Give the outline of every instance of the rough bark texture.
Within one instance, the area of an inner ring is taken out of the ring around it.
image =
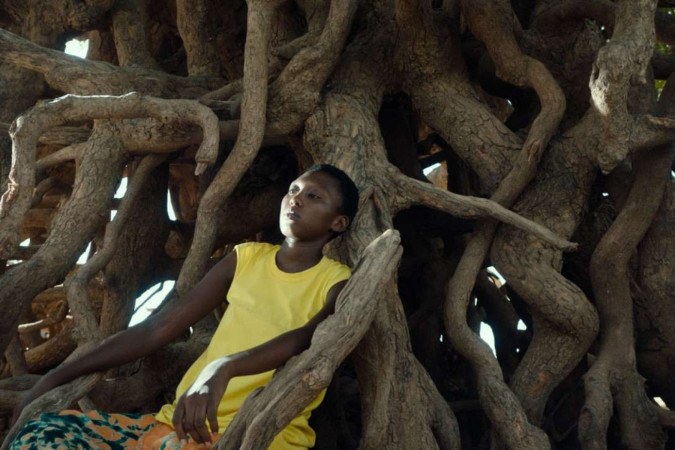
[[[329,245],[328,252],[356,269],[335,314],[319,327],[310,349],[287,363],[264,390],[252,394],[218,448],[262,448],[324,386],[333,390],[321,415],[340,422],[318,436],[317,449],[359,448],[659,449],[675,446],[675,387],[675,260],[673,159],[675,78],[675,3],[664,1],[451,0],[424,2],[401,0],[148,1],[0,0],[0,350],[0,431],[11,437],[5,418],[38,375],[128,325],[137,296],[159,282],[178,281],[167,301],[186,293],[233,244],[248,240],[278,240],[278,207],[289,181],[315,162],[333,163],[353,177],[361,192],[360,212],[350,231]],[[25,409],[19,424],[39,412],[77,404],[119,411],[152,411],[169,398],[183,370],[205,348],[219,313],[196,324],[191,335],[140,361],[107,374],[93,374],[50,392]],[[90,42],[85,60],[61,51],[71,37]],[[495,334],[494,354],[476,332],[488,324]],[[438,161],[442,175],[429,184],[423,170]],[[123,176],[128,188],[122,199],[112,197]],[[177,219],[166,216],[167,196]]]

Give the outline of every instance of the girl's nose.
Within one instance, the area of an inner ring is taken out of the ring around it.
[[[292,206],[300,206],[301,204],[297,195],[294,196],[289,199],[289,204]]]

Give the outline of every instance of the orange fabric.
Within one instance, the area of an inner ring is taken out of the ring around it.
[[[212,448],[213,444],[209,443],[203,444],[197,444],[192,438],[183,444],[179,441],[176,434],[172,428],[166,424],[158,423],[159,424],[141,437],[135,450],[183,449],[181,450],[207,450]],[[212,442],[215,443],[220,436],[212,432]]]
[[[26,423],[10,446],[11,450],[61,450],[66,449],[89,448],[100,450],[131,449],[136,448],[139,438],[160,423],[151,414],[122,414],[110,413],[94,410],[85,413],[75,410],[65,410],[58,413],[43,413],[36,420],[32,420]]]

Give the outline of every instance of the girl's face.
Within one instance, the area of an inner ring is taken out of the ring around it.
[[[322,172],[311,172],[302,175],[291,183],[288,191],[282,200],[279,223],[282,233],[288,238],[303,241],[320,241],[327,242],[336,234],[345,230],[349,222],[348,218],[339,211],[342,205],[342,198],[337,181],[327,174]]]

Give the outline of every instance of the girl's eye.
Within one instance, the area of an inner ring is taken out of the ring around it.
[[[309,198],[314,199],[318,199],[321,198],[317,195],[313,193],[309,193],[308,196]]]

